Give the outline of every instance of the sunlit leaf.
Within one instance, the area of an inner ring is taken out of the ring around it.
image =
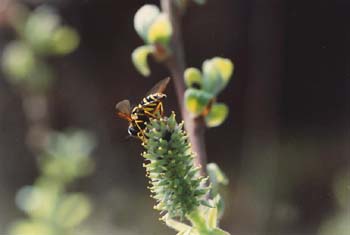
[[[208,106],[209,102],[213,99],[213,95],[204,91],[191,88],[186,90],[185,95],[185,105],[188,111],[194,116],[198,116],[202,114]]]
[[[50,216],[56,204],[58,197],[58,191],[51,187],[46,187],[26,186],[19,191],[16,197],[16,202],[19,208],[26,212],[28,214],[36,218],[44,218]]]
[[[44,175],[55,178],[57,180],[64,182],[68,182],[78,177],[85,176],[93,170],[93,163],[90,157],[89,157],[96,144],[93,136],[87,132],[78,130],[72,130],[65,133],[58,132],[50,134],[48,145],[44,156],[41,161],[41,168]]]
[[[228,115],[229,111],[228,106],[222,103],[216,103],[214,104],[213,104],[209,113],[205,118],[206,122],[206,125],[209,127],[215,127],[221,125],[226,119]]]
[[[29,17],[26,23],[24,31],[24,35],[26,39],[33,47],[38,52],[43,53],[47,53],[51,51],[51,47],[52,37],[54,32],[60,23],[60,17],[56,14],[54,10],[46,6],[44,7],[40,7],[35,10]]]
[[[217,226],[218,212],[217,208],[210,208],[208,212],[207,219],[207,223],[209,228],[215,228]]]
[[[227,83],[230,79],[232,75],[234,67],[233,68],[233,63],[228,59],[217,57],[216,57],[212,59],[212,61],[219,71],[220,75],[221,73],[221,78]]]
[[[82,194],[75,193],[67,196],[63,198],[61,202],[60,202],[56,212],[56,223],[64,227],[73,227],[81,223],[90,214],[91,210],[91,205],[87,197]]]
[[[169,19],[167,15],[162,13],[156,18],[149,28],[147,40],[150,43],[160,43],[164,45],[167,45],[171,37],[172,33],[172,27]]]
[[[231,234],[219,228],[216,228],[212,230],[211,233],[213,235],[229,235]]]
[[[146,4],[137,11],[134,18],[134,27],[139,36],[146,42],[148,41],[149,28],[158,16],[159,16],[160,12],[159,8],[156,5]]]
[[[57,231],[56,231],[54,227],[50,225],[50,224],[43,221],[29,220],[23,220],[17,222],[12,225],[10,229],[9,234],[14,235],[55,235]]]
[[[24,43],[19,41],[15,41],[8,44],[4,50],[2,58],[2,66],[4,70],[12,81],[16,83],[22,81],[27,78],[28,78],[35,68],[36,62],[33,51]]]
[[[63,26],[61,27],[60,27],[56,30],[55,31],[52,36],[52,49],[53,53],[57,54],[61,54],[64,55],[69,53],[75,50],[79,44],[79,36],[77,32],[71,28],[69,27]]]
[[[227,185],[228,183],[228,179],[224,173],[219,167],[216,163],[210,163],[208,164],[207,165],[207,171],[210,178],[211,183],[216,184],[220,184]]]
[[[74,159],[87,158],[96,145],[96,141],[93,135],[85,131],[72,129],[64,133],[56,132],[52,133],[49,138],[49,144],[46,150],[49,154],[54,156],[59,155]]]
[[[185,83],[188,88],[197,88],[197,89],[201,88],[202,84],[202,75],[200,71],[196,68],[187,68],[184,73]]]
[[[166,217],[165,222],[167,225],[168,226],[173,229],[177,231],[182,232],[186,231],[191,230],[191,227],[185,224],[175,220],[173,219],[167,218]]]
[[[148,57],[154,50],[153,46],[149,46],[145,45],[147,46],[141,46],[135,49],[132,54],[132,61],[137,70],[144,76],[149,76],[150,74],[150,70],[147,59]]]
[[[204,61],[202,67],[204,80],[203,78],[203,89],[208,92],[212,93],[216,95],[225,88],[229,81],[231,77],[233,70],[233,65],[231,61],[227,59],[216,57],[215,58],[208,60]]]

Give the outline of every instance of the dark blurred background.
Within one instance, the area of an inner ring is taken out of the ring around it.
[[[350,214],[349,209],[339,208],[334,189],[335,180],[349,172],[350,134],[349,124],[350,110],[350,29],[350,2],[345,0],[325,0],[313,1],[291,0],[225,0],[217,1],[209,0],[204,6],[191,5],[183,19],[184,41],[187,66],[200,67],[204,60],[216,56],[230,58],[235,64],[234,78],[218,99],[230,105],[230,116],[222,126],[208,130],[206,136],[209,162],[217,162],[229,176],[230,184],[224,192],[226,209],[221,226],[233,234],[321,234],[326,223],[340,213]],[[87,193],[93,198],[94,211],[81,234],[131,234],[174,234],[158,221],[158,213],[152,209],[154,201],[150,199],[140,155],[142,149],[138,142],[127,138],[127,123],[115,117],[114,106],[117,101],[128,98],[134,103],[138,102],[152,85],[169,74],[164,67],[150,60],[152,73],[150,78],[143,78],[133,67],[130,57],[132,50],[143,43],[133,29],[133,14],[145,3],[159,4],[159,1],[67,0],[53,0],[45,2],[56,7],[66,23],[76,28],[81,37],[80,47],[72,54],[63,58],[50,60],[58,77],[50,98],[50,114],[53,127],[60,130],[72,126],[86,129],[94,132],[98,140],[98,146],[94,154],[96,169],[94,174],[76,183],[73,188]],[[15,192],[23,185],[32,184],[38,174],[35,158],[25,145],[26,124],[20,99],[0,73],[0,212],[0,233],[5,233],[7,224],[23,215],[17,209],[14,202]],[[178,109],[172,84],[170,85],[165,106],[167,112]],[[3,26],[0,30],[0,51],[14,36],[12,30]],[[38,1],[25,1],[30,7],[35,7]],[[349,193],[350,185],[345,185]],[[350,234],[350,229],[342,232]]]

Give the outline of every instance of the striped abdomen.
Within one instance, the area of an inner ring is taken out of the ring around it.
[[[165,97],[166,99],[166,95],[162,93],[153,93],[155,94],[151,94],[144,98],[143,99],[140,104],[141,105],[143,106],[146,105],[153,103],[157,103],[161,102]]]

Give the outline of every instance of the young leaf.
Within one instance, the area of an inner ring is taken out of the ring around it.
[[[149,29],[153,23],[160,14],[160,12],[159,8],[155,5],[150,4],[146,4],[137,11],[134,18],[134,27],[139,36],[146,42],[148,42],[148,39]]]
[[[202,85],[202,75],[199,69],[190,67],[192,68],[187,68],[184,73],[185,83],[188,88],[193,88],[200,89]]]
[[[216,57],[215,58],[208,60],[204,61],[202,67],[204,79],[203,80],[203,89],[208,92],[212,93],[213,95],[217,95],[219,92],[223,90],[228,83],[233,71],[233,65],[231,61],[227,59]]]
[[[57,188],[49,187],[25,186],[20,190],[16,196],[16,201],[18,206],[29,215],[34,218],[44,218],[49,217],[52,213],[56,205],[58,198],[59,192]]]
[[[191,230],[191,227],[186,224],[180,222],[172,219],[168,216],[166,215],[164,219],[165,222],[167,226],[179,232],[183,232],[186,231]]]
[[[224,122],[228,115],[229,111],[228,106],[222,103],[216,103],[214,104],[213,104],[210,111],[206,117],[205,116],[206,125],[209,127],[215,127],[220,125]]]
[[[149,54],[153,53],[154,49],[153,46],[147,45],[143,46],[141,46],[135,49],[132,54],[132,61],[137,70],[144,76],[149,76],[150,74],[150,69],[147,60]]]
[[[211,163],[207,164],[207,170],[210,180],[213,185],[221,184],[223,185],[227,185],[228,183],[228,179],[226,176],[216,163]]]
[[[233,72],[234,66],[232,62],[228,59],[217,57],[216,57],[212,59],[212,61],[217,68],[220,74],[222,79],[225,81],[225,85],[227,84],[231,77]]]
[[[51,51],[51,47],[52,37],[54,32],[60,24],[60,17],[55,12],[52,8],[44,6],[46,7],[40,7],[35,10],[29,17],[26,23],[24,30],[24,35],[27,41],[32,45],[36,52],[42,53],[46,53]]]
[[[185,105],[188,111],[195,117],[200,115],[204,112],[208,105],[210,101],[214,98],[213,95],[202,90],[199,90],[191,88],[185,91]]]
[[[56,219],[56,223],[68,228],[76,226],[79,224],[90,214],[91,210],[91,206],[90,202],[86,196],[82,194],[78,193],[73,193],[75,194],[70,194],[65,196],[61,201],[57,209]]]
[[[50,235],[55,235],[57,231],[56,230],[53,226],[48,223],[44,221],[30,220],[22,220],[13,224],[9,232],[10,235],[37,235],[41,234]]]
[[[207,221],[209,228],[215,228],[217,226],[218,212],[217,208],[210,208],[208,212],[208,216]]]
[[[4,70],[8,75],[12,82],[16,83],[25,80],[32,72],[36,66],[36,62],[33,51],[24,43],[20,41],[15,41],[8,44],[5,49],[2,56],[3,61],[2,62],[2,66]]]
[[[52,45],[52,52],[56,54],[64,55],[69,53],[75,50],[79,44],[79,36],[77,32],[70,27],[64,26],[57,28],[53,34],[51,43]]]
[[[162,13],[157,17],[151,25],[149,29],[147,38],[147,42],[152,44],[155,43],[161,43],[161,44],[166,46],[168,43],[172,35],[172,27],[169,19],[167,15]]]

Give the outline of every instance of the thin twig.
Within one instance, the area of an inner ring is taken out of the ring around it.
[[[22,90],[21,95],[23,105],[24,113],[26,117],[28,126],[28,130],[26,140],[29,147],[34,154],[37,155],[41,154],[47,146],[48,140],[51,130],[49,122],[49,113],[48,98],[46,94],[38,94],[31,92],[23,92]]]
[[[172,0],[161,0],[161,6],[163,11],[168,15],[172,25],[173,29],[173,34],[172,41],[170,47],[172,54],[166,62],[166,65],[170,71],[172,75],[175,86],[178,101],[180,106],[182,117],[185,123],[185,128],[189,136],[190,141],[192,145],[192,149],[196,154],[195,164],[198,166],[202,166],[201,170],[201,174],[204,175],[207,158],[205,146],[205,141],[204,137],[205,129],[205,125],[204,121],[202,117],[194,119],[192,118],[186,109],[184,103],[184,95],[185,89],[184,78],[185,62],[183,45],[182,41],[181,26],[181,17],[182,13],[176,4],[176,2]]]

